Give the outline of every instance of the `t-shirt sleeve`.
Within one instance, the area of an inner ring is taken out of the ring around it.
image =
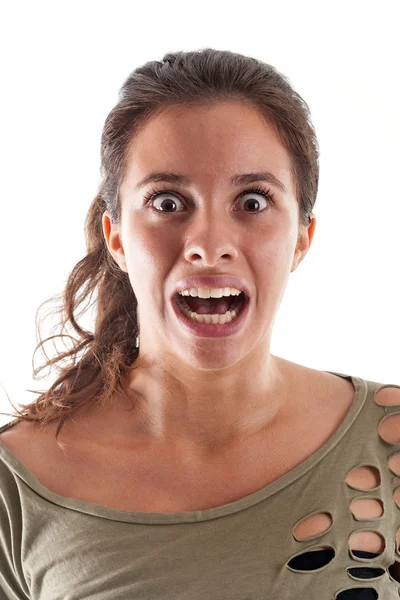
[[[24,576],[21,555],[23,528],[21,509],[18,486],[14,474],[0,458],[0,596],[1,600],[24,600],[30,598],[28,586]]]

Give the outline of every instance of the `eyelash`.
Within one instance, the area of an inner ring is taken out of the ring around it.
[[[257,186],[245,190],[240,194],[239,198],[243,197],[244,195],[253,193],[260,194],[266,199],[269,205],[275,205],[274,195],[269,189],[265,189],[261,186]],[[171,190],[165,189],[156,189],[154,188],[146,193],[144,197],[145,203],[147,205],[153,200],[160,195],[165,194],[174,194],[178,196],[181,195]],[[249,213],[258,216],[268,209],[266,208],[256,212],[251,212]],[[153,209],[157,212],[164,214],[175,214],[172,212],[164,212],[157,209]]]

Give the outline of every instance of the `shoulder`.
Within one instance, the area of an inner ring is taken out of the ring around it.
[[[26,435],[29,428],[31,424],[22,421],[14,424],[8,424],[8,428],[0,433],[0,440],[10,451],[14,453],[14,450],[26,445],[27,441]]]
[[[28,468],[33,471],[35,466],[38,462],[45,452],[45,443],[46,437],[41,430],[39,424],[33,422],[21,421],[14,424],[4,431],[0,433],[0,440],[15,457]]]
[[[55,437],[58,422],[48,424],[44,427],[36,422],[21,421],[0,434],[0,440],[13,456],[43,486],[56,494],[65,495],[63,489],[76,473],[80,466],[79,460],[71,458],[71,452],[66,455],[63,449],[58,444]],[[14,476],[14,471],[18,474],[18,468],[4,449],[0,447],[0,463],[3,456],[4,462],[3,468],[9,471],[8,478]]]

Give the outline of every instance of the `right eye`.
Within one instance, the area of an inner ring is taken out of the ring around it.
[[[159,210],[159,208],[155,207],[159,212],[177,212],[172,210],[167,209],[177,202],[173,198],[174,194],[170,193],[162,193],[154,197],[152,202],[152,206],[154,206],[154,202],[158,199],[160,208],[163,207],[163,210]],[[164,198],[159,198],[159,196],[167,196]],[[179,199],[178,197],[179,202],[181,202]],[[181,211],[176,211],[179,212]]]
[[[166,204],[166,207],[173,205],[176,202],[171,197],[177,198],[177,194],[168,190],[152,190],[145,195],[145,203],[154,206],[154,202],[160,198],[158,197],[163,195],[168,197],[160,200],[161,205],[164,201],[164,207]],[[156,207],[156,211],[163,213],[163,212],[167,213],[176,212],[171,210],[160,210]],[[177,211],[180,212],[182,211]]]

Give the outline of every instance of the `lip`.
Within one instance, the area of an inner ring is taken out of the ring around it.
[[[231,322],[223,324],[201,323],[190,319],[183,314],[177,304],[176,297],[175,294],[172,299],[172,307],[178,319],[187,330],[197,337],[206,338],[220,338],[233,335],[243,328],[250,309],[250,297],[246,295],[245,298],[245,302],[241,313]],[[232,286],[224,286],[228,288]]]
[[[244,281],[232,275],[196,275],[179,282],[175,288],[171,296],[172,301],[177,293],[190,288],[219,288],[232,287],[244,292],[247,300],[251,297],[249,285]]]

